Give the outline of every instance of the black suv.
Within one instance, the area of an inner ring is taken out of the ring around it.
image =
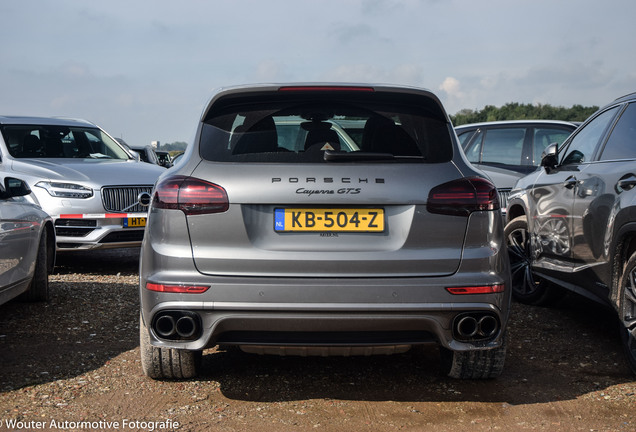
[[[542,158],[541,169],[519,180],[512,191],[508,205],[506,235],[513,273],[513,295],[521,302],[538,305],[550,303],[563,295],[565,288],[613,307],[620,319],[622,338],[631,369],[636,372],[636,92],[618,99],[596,112],[560,146],[554,145],[547,147]]]

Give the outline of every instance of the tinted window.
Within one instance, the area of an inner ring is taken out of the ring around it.
[[[478,130],[474,135],[474,137],[465,149],[465,153],[469,162],[480,163],[481,159],[481,152],[484,133],[482,130]],[[470,135],[473,135],[472,131]]]
[[[466,151],[466,154],[470,162],[493,163],[498,163],[512,165],[520,165],[526,131],[526,128],[495,128],[479,132]]]
[[[636,159],[636,103],[631,103],[621,116],[613,130],[606,144],[600,159],[603,160],[629,159]]]
[[[486,131],[482,152],[482,162],[494,162],[513,165],[519,165],[521,162],[521,156],[526,132],[526,128],[507,128],[503,129],[493,129]]]
[[[542,154],[547,146],[554,143],[561,145],[571,133],[571,131],[562,129],[554,128],[538,127],[534,129],[533,165],[537,165],[540,163]]]
[[[362,156],[374,153],[394,156],[393,162],[436,162],[449,161],[452,156],[452,145],[449,126],[446,121],[430,114],[423,104],[377,103],[366,100],[341,100],[330,98],[314,101],[293,97],[289,101],[280,99],[269,102],[232,104],[209,115],[204,122],[199,150],[202,158],[213,161],[242,162],[274,162],[319,163],[324,162],[324,151],[353,154],[354,158],[347,161],[356,161],[355,157]]]
[[[475,131],[473,130],[466,130],[468,131],[458,132],[458,137],[460,145],[463,149],[465,147],[469,140],[473,135]]]
[[[16,158],[103,158],[128,159],[128,156],[124,150],[100,129],[59,126],[39,125],[4,125],[2,129],[2,133],[11,155]]]
[[[148,162],[152,163],[153,164],[159,164],[159,160],[153,149],[147,148],[146,151]]]
[[[582,127],[569,143],[563,152],[561,152],[564,156],[561,161],[561,165],[573,164],[577,164],[591,161],[598,144],[601,138],[614,117],[618,107],[614,107],[600,114],[589,123]]]

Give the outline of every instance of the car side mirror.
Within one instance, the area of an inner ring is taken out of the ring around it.
[[[552,143],[546,147],[542,154],[541,161],[540,165],[548,171],[553,168],[557,166],[558,162],[558,143]]]
[[[4,181],[4,187],[5,191],[3,195],[4,198],[24,196],[29,195],[31,191],[27,183],[20,179],[10,177],[6,177]]]

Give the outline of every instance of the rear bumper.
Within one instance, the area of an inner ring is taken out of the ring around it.
[[[217,278],[205,294],[183,294],[159,293],[145,289],[145,280],[141,282],[142,315],[154,346],[182,349],[199,350],[219,344],[270,346],[338,347],[387,346],[435,343],[453,350],[491,349],[499,346],[507,323],[509,299],[509,293],[469,295],[452,295],[445,290],[445,286],[456,286],[454,278],[359,279],[257,280],[230,280],[233,278]],[[485,316],[495,319],[496,329],[484,337],[462,338],[457,335],[458,320],[466,316],[478,318]],[[183,316],[193,317],[197,330],[188,338],[167,335],[156,321],[167,316],[175,323]],[[508,283],[494,274],[481,283]]]
[[[140,293],[142,318],[150,334],[151,344],[158,347],[199,350],[219,344],[270,346],[366,346],[407,345],[433,342],[453,350],[491,349],[500,346],[507,324],[510,301],[510,275],[507,251],[502,242],[502,221],[498,211],[471,217],[471,226],[465,238],[461,262],[452,274],[436,275],[343,275],[336,272],[312,273],[305,277],[244,274],[240,276],[203,274],[195,263],[186,223],[175,223],[158,226],[151,215],[148,235],[141,246]],[[147,282],[158,284],[209,286],[208,290],[202,294],[157,292],[146,289]],[[485,294],[451,294],[446,287],[488,286],[501,284],[505,287],[504,292]],[[484,337],[458,337],[458,323],[463,319],[470,334],[471,324],[479,334],[482,317],[494,329]],[[237,251],[227,248],[226,254],[231,259]]]

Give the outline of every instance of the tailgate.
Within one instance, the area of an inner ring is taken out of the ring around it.
[[[229,211],[218,214],[190,215],[187,220],[195,263],[201,273],[213,275],[313,277],[359,277],[436,276],[453,274],[459,266],[468,217],[430,214],[426,209],[426,199],[431,188],[461,176],[451,162],[436,164],[392,164],[296,166],[280,166],[265,164],[246,165],[202,163],[192,175],[206,179],[225,188],[230,202]]]

